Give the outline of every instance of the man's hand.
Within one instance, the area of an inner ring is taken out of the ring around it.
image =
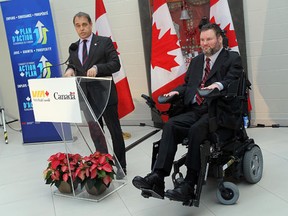
[[[162,96],[169,97],[170,97],[174,95],[179,95],[179,92],[177,91],[172,91],[170,92],[165,94]]]
[[[97,67],[94,67],[94,66],[87,71],[87,76],[90,77],[96,77],[97,73]]]
[[[71,68],[70,68],[66,70],[64,74],[64,77],[68,77],[75,76],[74,70]]]
[[[206,87],[200,89],[209,89],[214,90],[212,89],[219,88],[217,89],[221,90],[219,85],[216,83],[214,83]]]

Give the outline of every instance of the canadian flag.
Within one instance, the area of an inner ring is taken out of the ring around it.
[[[129,86],[128,80],[125,73],[118,49],[117,43],[114,41],[109,23],[107,17],[106,10],[104,5],[103,0],[95,0],[95,17],[96,35],[107,36],[105,37],[110,37],[113,42],[115,49],[117,50],[120,61],[121,67],[119,72],[113,74],[113,78],[116,85],[117,92],[118,96],[118,111],[119,119],[120,119],[128,114],[134,110],[134,105],[131,94]]]
[[[220,28],[224,30],[228,39],[228,45],[231,50],[239,52],[239,49],[236,34],[235,32],[233,23],[230,10],[229,5],[227,0],[210,0],[210,21],[211,23],[215,23],[220,26]],[[248,95],[248,111],[252,111],[252,107],[249,96]]]
[[[186,70],[186,66],[184,60],[181,50],[179,42],[172,20],[168,7],[166,0],[154,0],[153,3],[152,28],[152,36],[151,59],[151,90],[153,99],[156,103],[156,107],[161,111],[165,111],[169,108],[169,104],[162,105],[158,103],[158,96],[162,95],[171,91],[171,90],[179,85],[184,83],[184,79]],[[165,121],[167,120],[166,116],[161,118]]]

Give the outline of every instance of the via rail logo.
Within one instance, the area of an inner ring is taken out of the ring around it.
[[[32,101],[43,102],[50,102],[50,98],[49,95],[50,93],[46,90],[33,90],[31,93]]]

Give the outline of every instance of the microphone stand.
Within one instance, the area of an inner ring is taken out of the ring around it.
[[[66,63],[69,61],[69,57],[65,62],[59,64],[46,66],[42,68],[41,73],[41,78],[45,77],[43,75],[45,69],[52,67],[56,67],[64,65],[68,65],[66,66],[71,65]]]
[[[70,66],[75,70],[76,70],[75,67],[75,65],[71,64],[68,63],[68,62],[70,59],[70,54],[69,56],[65,62],[59,64],[46,66],[42,68],[41,73],[42,78],[43,78],[43,74],[44,70],[51,67],[55,67],[65,65]],[[72,43],[69,48],[69,54],[72,50],[73,52],[76,51],[78,48],[78,44],[76,43]]]

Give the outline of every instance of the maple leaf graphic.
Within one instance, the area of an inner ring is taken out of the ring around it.
[[[230,22],[224,29],[224,30],[226,33],[226,35],[228,39],[229,47],[232,48],[236,46],[238,46],[238,44],[235,31],[234,30],[230,30],[230,24],[231,26]]]
[[[152,27],[152,47],[151,60],[151,64],[153,69],[157,66],[167,70],[171,72],[171,68],[180,65],[175,61],[176,55],[171,55],[167,53],[180,47],[177,45],[177,43],[178,39],[176,34],[171,34],[171,29],[167,30],[163,36],[159,39],[158,38],[160,33],[160,29],[157,29],[155,22]]]
[[[237,37],[236,39],[236,34],[235,30],[230,30],[230,27],[231,23],[230,23],[223,29],[225,32],[226,36],[228,39],[228,45],[231,49],[232,48],[236,46],[238,46]],[[220,23],[216,23],[216,21],[215,17],[213,16],[210,20],[211,23],[215,23],[220,27]]]

